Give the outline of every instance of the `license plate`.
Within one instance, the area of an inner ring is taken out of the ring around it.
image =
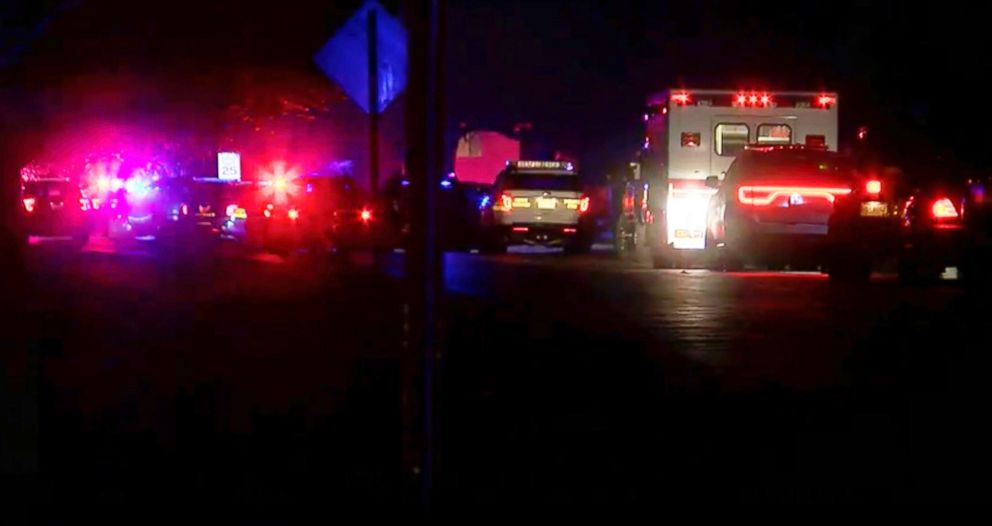
[[[889,214],[888,204],[883,202],[872,201],[861,203],[860,215],[863,217],[887,217]]]
[[[537,198],[538,209],[555,209],[558,201],[554,198]]]
[[[674,233],[676,239],[697,239],[703,237],[703,232],[696,230],[680,229],[676,229]]]

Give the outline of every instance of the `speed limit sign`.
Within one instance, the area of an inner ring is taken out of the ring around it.
[[[220,180],[235,181],[241,181],[241,163],[240,154],[236,152],[218,152],[218,176]]]

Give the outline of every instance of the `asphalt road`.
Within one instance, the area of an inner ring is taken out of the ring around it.
[[[711,512],[861,508],[908,511],[978,502],[979,488],[956,475],[962,466],[980,472],[988,465],[982,385],[989,347],[984,298],[949,281],[931,287],[903,287],[887,275],[860,286],[842,286],[811,273],[657,271],[601,253],[573,258],[556,253],[511,253],[500,257],[449,253],[441,325],[444,338],[438,404],[437,509],[463,517],[517,509]],[[401,254],[378,266],[365,256],[347,263],[271,256],[206,258],[182,262],[162,260],[143,247],[121,250],[97,243],[78,255],[48,247],[34,247],[8,290],[7,424],[4,468],[26,502],[38,502],[55,520],[86,516],[173,517],[192,512],[236,522],[285,522],[298,517],[338,517],[344,507],[386,514],[402,509],[407,492],[400,474],[399,358],[402,344]]]

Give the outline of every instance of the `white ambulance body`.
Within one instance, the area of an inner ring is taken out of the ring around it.
[[[811,92],[784,92],[682,89],[666,91],[649,97],[645,115],[646,134],[641,157],[642,169],[651,182],[654,197],[661,200],[652,202],[654,215],[663,214],[663,239],[652,239],[653,248],[670,247],[675,249],[700,250],[705,248],[706,217],[709,200],[715,191],[715,177],[721,180],[737,154],[747,145],[803,144],[837,151],[838,129],[837,95],[833,93]]]

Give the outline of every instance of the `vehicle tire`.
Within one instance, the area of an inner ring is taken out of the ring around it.
[[[500,234],[496,232],[491,232],[484,234],[483,241],[480,252],[484,254],[503,254],[507,252],[507,245]]]
[[[721,249],[714,249],[712,253],[708,255],[709,260],[707,264],[707,269],[714,271],[737,272],[743,269],[743,265],[740,259],[726,248]]]
[[[870,261],[863,258],[837,258],[829,264],[827,271],[829,278],[835,281],[858,282],[864,282],[869,281],[872,269]]]
[[[636,235],[636,230],[632,231],[626,227],[619,220],[614,229],[614,254],[621,259],[629,257],[634,254],[637,248]]]
[[[73,239],[73,248],[77,251],[81,251],[88,244],[90,236],[88,232],[87,233],[81,234],[76,235]]]
[[[901,258],[898,263],[898,278],[901,283],[909,285],[922,285],[931,284],[939,280],[941,272],[934,269],[929,269],[918,261],[908,258]]]
[[[651,256],[652,263],[652,267],[656,269],[670,269],[675,268],[675,259],[669,250],[661,250],[659,251],[654,251]]]
[[[569,254],[587,254],[591,252],[592,244],[592,239],[582,234],[579,234],[579,237],[567,243],[564,248],[564,251]]]
[[[788,265],[788,261],[786,258],[770,256],[771,257],[766,258],[765,265],[768,271],[773,272],[781,272],[785,270]]]

